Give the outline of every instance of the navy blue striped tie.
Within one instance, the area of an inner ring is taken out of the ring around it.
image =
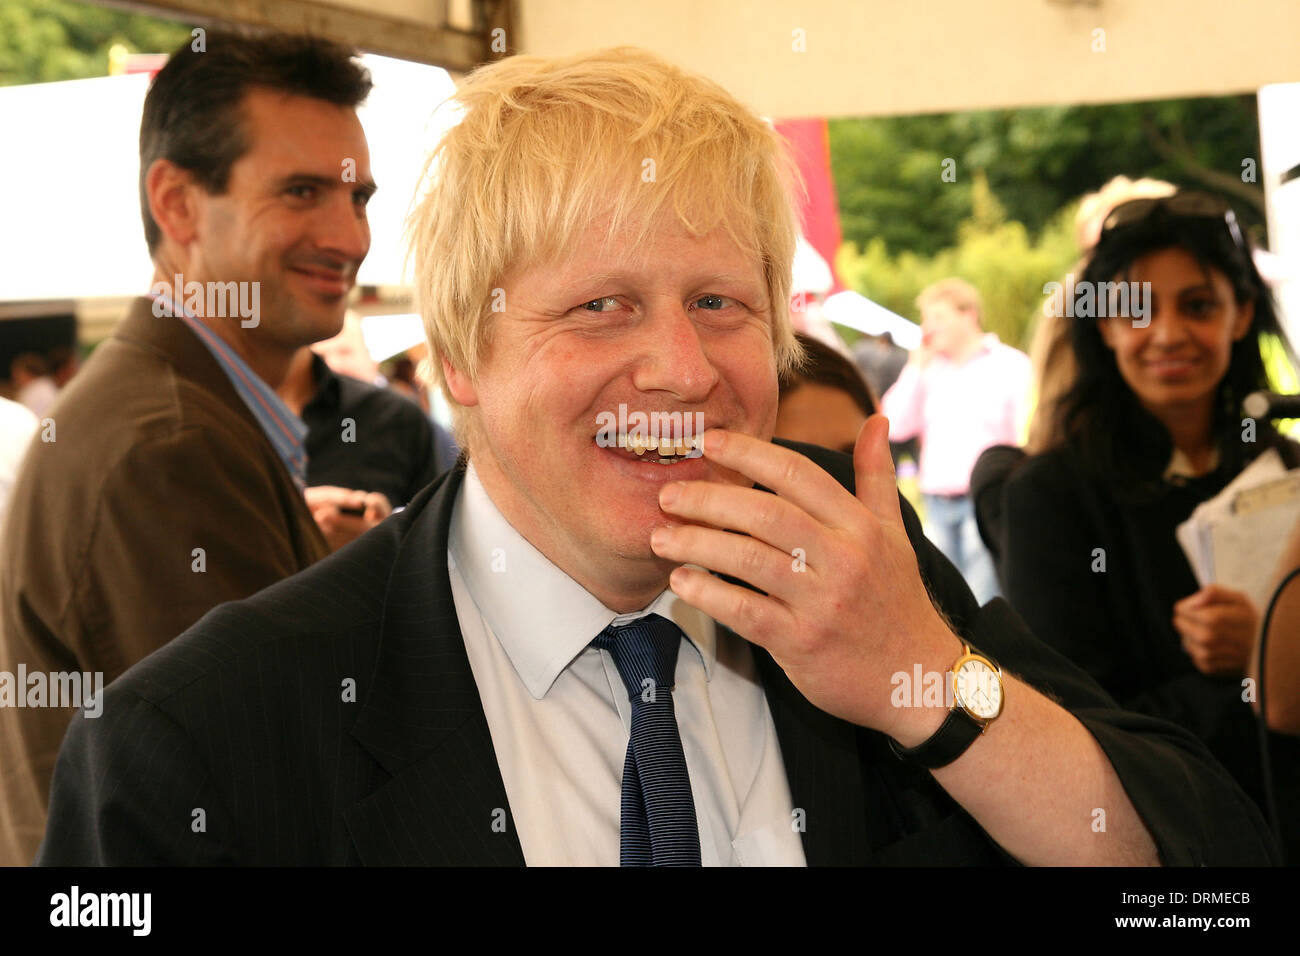
[[[672,699],[676,663],[683,633],[676,624],[655,613],[623,626],[609,625],[592,644],[611,653],[627,690],[632,709],[631,728],[622,781],[620,866],[700,866],[701,862],[698,828],[689,778]]]

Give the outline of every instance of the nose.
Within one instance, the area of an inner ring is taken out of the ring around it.
[[[1150,316],[1151,322],[1148,332],[1151,342],[1155,345],[1162,348],[1174,348],[1184,343],[1187,338],[1187,333],[1182,320],[1174,309],[1161,309],[1158,305],[1154,305]]]
[[[340,191],[333,201],[323,206],[317,241],[318,250],[358,265],[365,257],[370,247],[370,231],[365,206],[358,206],[350,191]]]
[[[719,376],[707,353],[699,332],[689,313],[680,302],[663,301],[650,306],[650,321],[644,323],[639,331],[645,338],[641,345],[641,357],[633,377],[633,385],[641,392],[666,392],[682,403],[702,403],[717,384]]]

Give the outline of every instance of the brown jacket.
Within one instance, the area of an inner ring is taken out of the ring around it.
[[[324,558],[329,550],[286,467],[212,355],[181,320],[154,317],[149,299],[141,299],[62,393],[43,431],[30,446],[9,503],[7,527],[0,532],[0,681],[17,682],[21,665],[27,673],[102,672],[104,684],[182,632],[218,603],[243,598]],[[43,834],[51,775],[61,741],[76,709],[6,705],[0,685],[0,863],[25,864],[33,860]]]

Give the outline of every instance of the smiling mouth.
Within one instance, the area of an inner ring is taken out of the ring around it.
[[[348,272],[334,272],[309,269],[298,267],[291,270],[318,285],[325,287],[329,290],[342,295],[351,289],[352,281]]]
[[[1198,360],[1188,359],[1167,359],[1148,362],[1147,367],[1152,370],[1158,372],[1171,372],[1188,371],[1196,368],[1199,364]]]
[[[654,464],[666,466],[703,457],[699,437],[673,439],[669,438],[658,439],[636,435],[620,434],[615,445],[604,445],[631,460],[638,460],[647,464]]]

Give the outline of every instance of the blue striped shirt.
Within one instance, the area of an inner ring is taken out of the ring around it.
[[[184,321],[209,350],[257,421],[300,488],[305,488],[307,457],[305,447],[307,426],[225,341],[198,318],[170,297],[152,293],[147,297],[161,302],[176,317]]]

